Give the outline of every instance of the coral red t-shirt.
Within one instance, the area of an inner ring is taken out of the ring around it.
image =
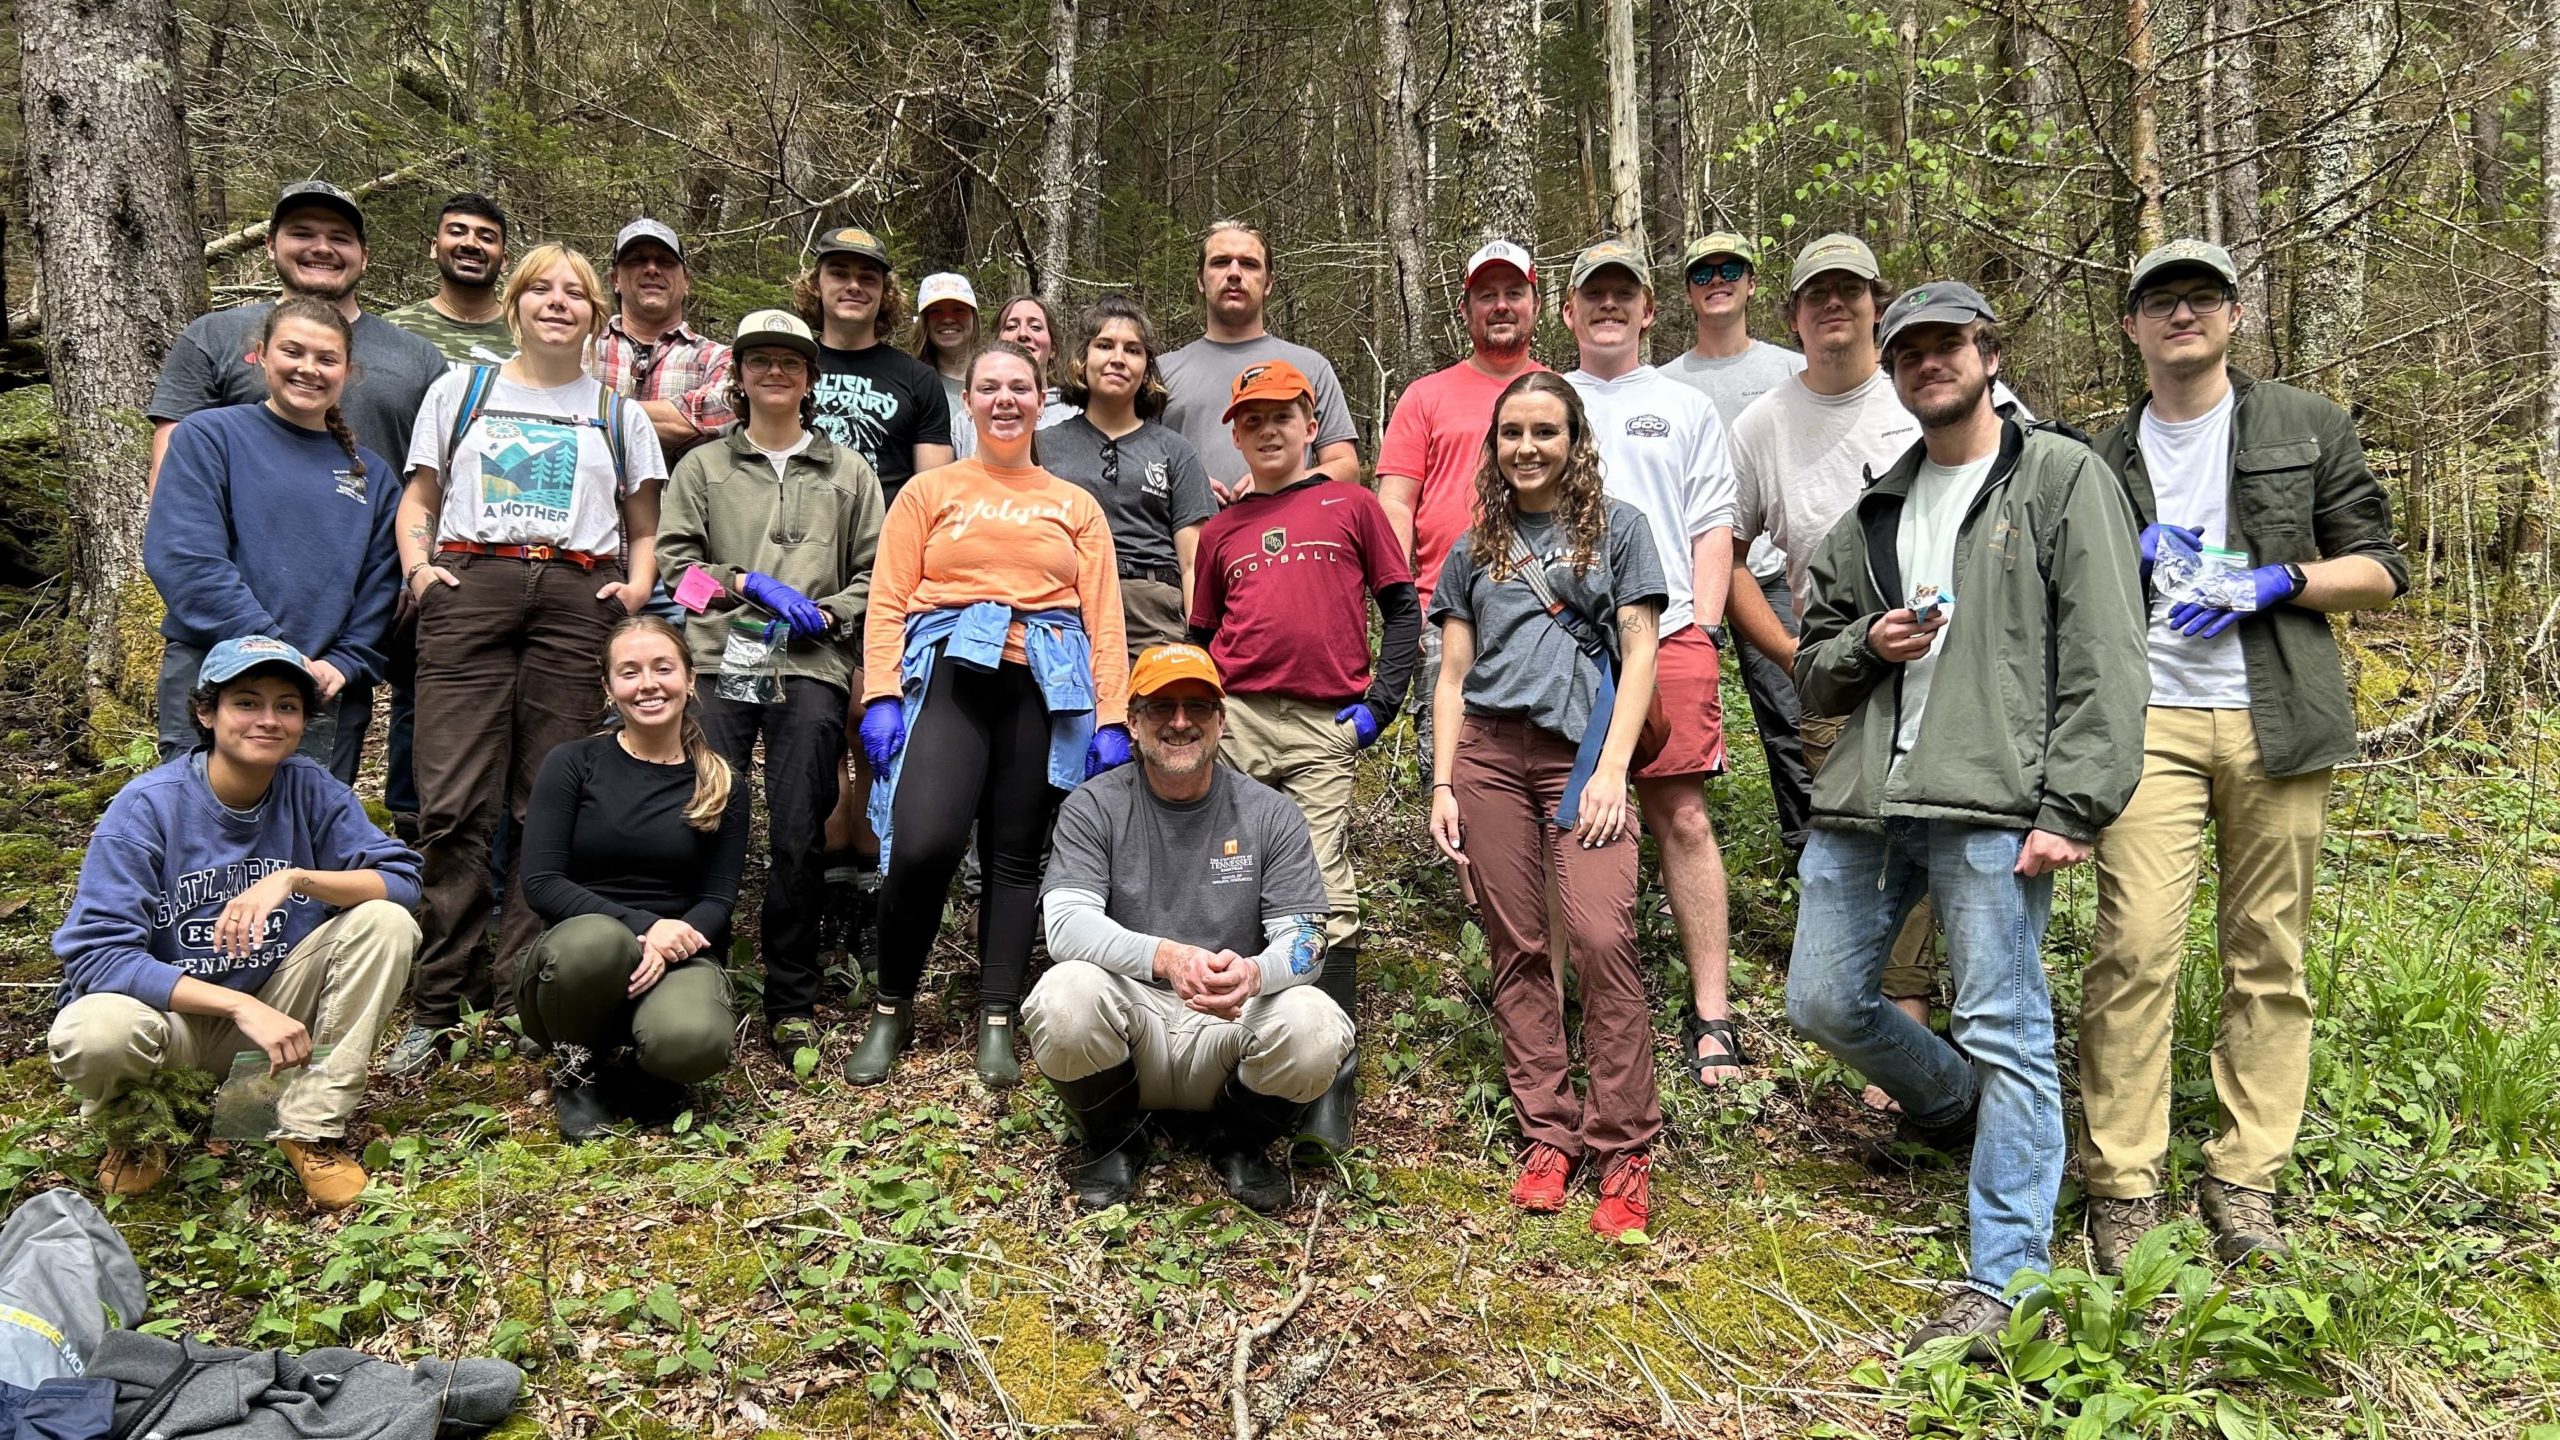
[[[1369,596],[1411,579],[1397,539],[1375,494],[1359,485],[1315,475],[1274,494],[1247,494],[1204,523],[1199,537],[1190,625],[1216,632],[1209,648],[1225,688],[1232,693],[1273,693],[1311,701],[1344,703],[1361,698],[1370,686]]]
[[[1473,523],[1476,479],[1484,440],[1499,396],[1515,377],[1487,376],[1466,360],[1413,381],[1395,405],[1378,455],[1377,474],[1417,477],[1420,487],[1414,523],[1415,584],[1426,615],[1446,554]],[[1549,368],[1532,361],[1521,374]]]

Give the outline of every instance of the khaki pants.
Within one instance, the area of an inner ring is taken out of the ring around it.
[[[258,1000],[307,1026],[314,1047],[335,1046],[330,1056],[290,1073],[277,1106],[277,1137],[314,1141],[341,1138],[365,1094],[367,1074],[383,1020],[405,985],[421,935],[410,912],[386,900],[374,900],[348,909],[305,936],[256,994]],[[227,1073],[236,1053],[255,1048],[227,1018],[161,1012],[127,995],[94,993],[75,1000],[56,1015],[48,1040],[53,1071],[82,1097],[82,1115],[92,1115],[123,1089],[167,1067]]]
[[[1879,989],[1887,999],[1934,1001],[1939,992],[1939,964],[1935,941],[1936,918],[1930,898],[1923,893],[1894,939]],[[1838,740],[1845,719],[1802,714],[1798,734],[1804,767],[1809,777],[1818,774]]]
[[[1180,643],[1186,636],[1184,596],[1178,587],[1142,577],[1125,577],[1120,580],[1126,638],[1132,665],[1140,653],[1154,645]]]
[[[1249,1089],[1300,1104],[1312,1102],[1329,1088],[1353,1045],[1353,1025],[1333,1000],[1311,983],[1248,1000],[1234,1021],[1195,1011],[1167,988],[1140,982],[1084,961],[1063,961],[1049,968],[1022,1005],[1023,1033],[1043,1074],[1060,1080],[1077,1080],[1128,1061],[1136,1067],[1142,1109],[1204,1112],[1213,1108],[1230,1073]]]
[[[2218,883],[2217,932],[2222,986],[2210,1066],[2220,1107],[2217,1137],[2204,1147],[2205,1170],[2227,1183],[2270,1193],[2293,1149],[2306,1096],[2312,1013],[2302,965],[2303,943],[2331,776],[2327,770],[2277,781],[2265,775],[2249,711],[2152,707],[2148,713],[2144,772],[2131,802],[2096,845],[2097,911],[2083,994],[2079,1059],[2084,1103],[2083,1169],[2090,1194],[2129,1199],[2161,1192],[2168,1144],[2173,1019],[2189,910],[2195,894],[2207,821],[2214,823]]]
[[[1337,708],[1271,694],[1228,695],[1221,757],[1246,774],[1283,792],[1298,805],[1306,818],[1330,909],[1326,930],[1327,948],[1355,945],[1360,934],[1357,883],[1350,856],[1350,824],[1358,750],[1353,728],[1332,718]]]

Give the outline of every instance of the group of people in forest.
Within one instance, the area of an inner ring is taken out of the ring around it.
[[[2331,613],[2387,606],[2407,584],[2388,508],[2343,410],[2229,366],[2239,275],[2219,246],[2172,240],[2132,265],[2122,321],[2150,390],[2097,441],[2032,415],[2005,385],[1995,309],[1960,280],[1895,287],[1855,235],[1822,235],[1794,254],[1775,306],[1800,352],[1750,335],[1764,256],[1745,234],[1693,240],[1675,275],[1696,339],[1674,362],[1646,363],[1660,304],[1649,257],[1615,239],[1582,249],[1555,293],[1525,246],[1492,240],[1460,272],[1467,357],[1408,386],[1384,427],[1372,483],[1333,367],[1264,327],[1277,257],[1251,224],[1212,226],[1196,258],[1205,334],[1170,352],[1135,302],[1104,294],[1067,326],[1031,294],[982,313],[968,278],[937,272],[907,291],[888,245],[860,225],[821,231],[787,308],[750,312],[723,343],[687,320],[692,260],[676,231],[644,217],[619,232],[605,270],[562,243],[517,249],[499,205],[456,195],[430,238],[436,293],[394,312],[365,309],[366,218],[352,195],[317,180],[284,189],[266,238],[281,294],[189,325],[160,376],[146,565],[166,604],[157,768],[126,786],[101,821],[56,948],[65,969],[51,1061],[94,1114],[150,1074],[260,1050],[285,1082],[274,1137],[317,1205],[352,1205],[368,1180],[344,1142],[373,1070],[412,1080],[461,1050],[471,1014],[544,1064],[565,1141],[671,1120],[752,1031],[788,1064],[883,1082],[917,1039],[917,997],[957,879],[974,898],[977,1076],[1015,1085],[1024,1044],[1081,1138],[1065,1180],[1080,1206],[1128,1202],[1156,1134],[1191,1134],[1228,1194],[1266,1214],[1290,1203],[1292,1165],[1354,1144],[1362,928],[1351,826],[1359,758],[1412,706],[1434,840],[1489,941],[1492,1013],[1522,1143],[1513,1203],[1552,1213],[1589,1177],[1594,1233],[1642,1244],[1662,1109],[1637,919],[1641,832],[1652,835],[1688,989],[1675,1071],[1709,1089],[1748,1074],[1727,994],[1727,886],[1705,789],[1725,768],[1721,658],[1737,650],[1799,896],[1787,1018],[1865,1078],[1880,1169],[1970,1162],[1968,1278],[1916,1335],[1987,1351],[2025,1277],[2045,1272],[2069,1142],[2041,949],[2055,871],[2094,859],[2099,903],[2080,1016],[2081,1163],[2095,1263],[2111,1270],[2166,1213],[2171,1015],[2207,823],[2214,827],[2223,990],[2212,1068],[2222,1113],[2194,1197],[2226,1261],[2285,1251],[2274,1199],[2302,1114],[2311,1024],[2301,948],[2330,772],[2354,747]],[[352,791],[378,692],[386,692],[383,832]],[[864,971],[859,1036],[820,1028],[833,954]],[[138,1194],[167,1171],[164,1148],[110,1148],[100,1187]],[[736,934],[761,763],[765,872],[752,946]],[[1561,375],[1531,355],[1551,302],[1574,346]],[[1579,994],[1585,1079],[1573,1078],[1567,986]],[[759,980],[761,1018],[743,1027],[732,987]]]

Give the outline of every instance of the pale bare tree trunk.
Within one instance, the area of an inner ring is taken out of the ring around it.
[[[2153,0],[2125,0],[2126,53],[2129,73],[2129,121],[2128,160],[2133,188],[2133,235],[2136,251],[2147,251],[2163,242],[2165,233],[2157,94],[2158,69],[2154,50]]]
[[[2202,236],[2215,244],[2226,244],[2223,211],[2223,187],[2217,167],[2221,161],[2220,136],[2224,127],[2218,59],[2221,12],[2219,0],[2204,0],[2198,26],[2207,39],[2197,97],[2195,164],[2209,171],[2198,185]]]
[[[2474,213],[2478,223],[2493,224],[2505,219],[2503,146],[2504,138],[2499,95],[2488,95],[2475,101],[2470,114],[2470,155]]]
[[[1508,238],[1534,249],[1536,240],[1536,192],[1532,144],[1536,131],[1536,57],[1540,31],[1540,7],[1536,0],[1489,0],[1457,29],[1458,56],[1450,107],[1460,238],[1468,250],[1489,238]]]
[[[1082,27],[1079,0],[1049,0],[1049,40],[1051,56],[1044,96],[1046,126],[1041,161],[1039,205],[1042,221],[1034,283],[1040,294],[1054,305],[1065,300],[1077,183],[1078,115],[1082,108],[1075,87]]]
[[[1647,234],[1643,192],[1642,159],[1644,134],[1640,119],[1639,84],[1635,51],[1634,0],[1603,0],[1603,18],[1608,117],[1608,214],[1610,229],[1650,259],[1652,253]]]
[[[1102,107],[1099,97],[1090,95],[1076,109],[1076,167],[1083,180],[1075,189],[1070,266],[1080,259],[1096,272],[1105,270],[1099,263],[1104,244],[1101,201],[1104,189],[1100,114]],[[1108,0],[1088,0],[1080,6],[1085,21],[1078,56],[1091,73],[1109,73],[1107,52],[1118,29]]]
[[[44,308],[44,342],[68,473],[73,608],[87,631],[86,672],[93,754],[149,733],[148,711],[159,664],[159,602],[141,565],[151,424],[142,411],[174,336],[205,304],[205,281],[186,168],[188,151],[174,83],[180,72],[177,16],[173,0],[20,0],[21,114],[27,159],[26,196]]]
[[[1918,104],[1918,22],[1914,0],[1896,0],[1897,90],[1893,120],[1892,151],[1897,161],[1909,164],[1916,132]],[[1894,232],[1897,243],[1908,244],[1920,231],[1920,187],[1906,184],[1902,188],[1902,203],[1894,212]]]
[[[2213,118],[2213,147],[2221,157],[2222,241],[2232,254],[2240,276],[2240,293],[2245,315],[2257,317],[2251,325],[2262,335],[2271,321],[2264,244],[2254,41],[2245,34],[2253,22],[2252,0],[2218,0],[2220,28],[2212,63],[2217,76],[2218,112]]]
[[[477,142],[473,147],[472,170],[475,184],[483,193],[494,194],[499,187],[496,168],[499,128],[496,104],[506,82],[506,0],[470,0],[472,49],[467,73],[473,126]]]
[[[2540,17],[2541,45],[2540,51],[2542,128],[2541,139],[2540,291],[2542,330],[2541,438],[2540,466],[2547,493],[2560,493],[2560,0],[2543,0]]]
[[[1683,0],[1649,0],[1649,114],[1651,174],[1649,185],[1651,228],[1667,248],[1684,240],[1694,218],[1687,206],[1685,131],[1688,45],[1682,32]]]
[[[1398,384],[1411,379],[1429,369],[1431,354],[1429,335],[1430,311],[1424,240],[1426,179],[1422,159],[1420,92],[1413,65],[1409,0],[1380,0],[1381,70],[1387,87],[1382,108],[1386,139],[1382,181],[1393,281],[1390,294],[1397,312],[1387,326]]]
[[[2350,357],[2361,330],[2365,303],[2365,222],[2358,216],[2372,152],[2373,93],[2379,74],[2388,10],[2377,0],[2341,0],[2311,12],[2306,127],[2301,139],[2302,243],[2296,268],[2292,368],[2343,404],[2352,393],[2355,367]]]

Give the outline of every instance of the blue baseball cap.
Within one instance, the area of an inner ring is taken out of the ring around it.
[[[219,643],[206,654],[198,672],[198,687],[219,686],[268,665],[279,667],[299,682],[316,690],[306,657],[289,643],[269,636],[254,635],[232,638]]]

